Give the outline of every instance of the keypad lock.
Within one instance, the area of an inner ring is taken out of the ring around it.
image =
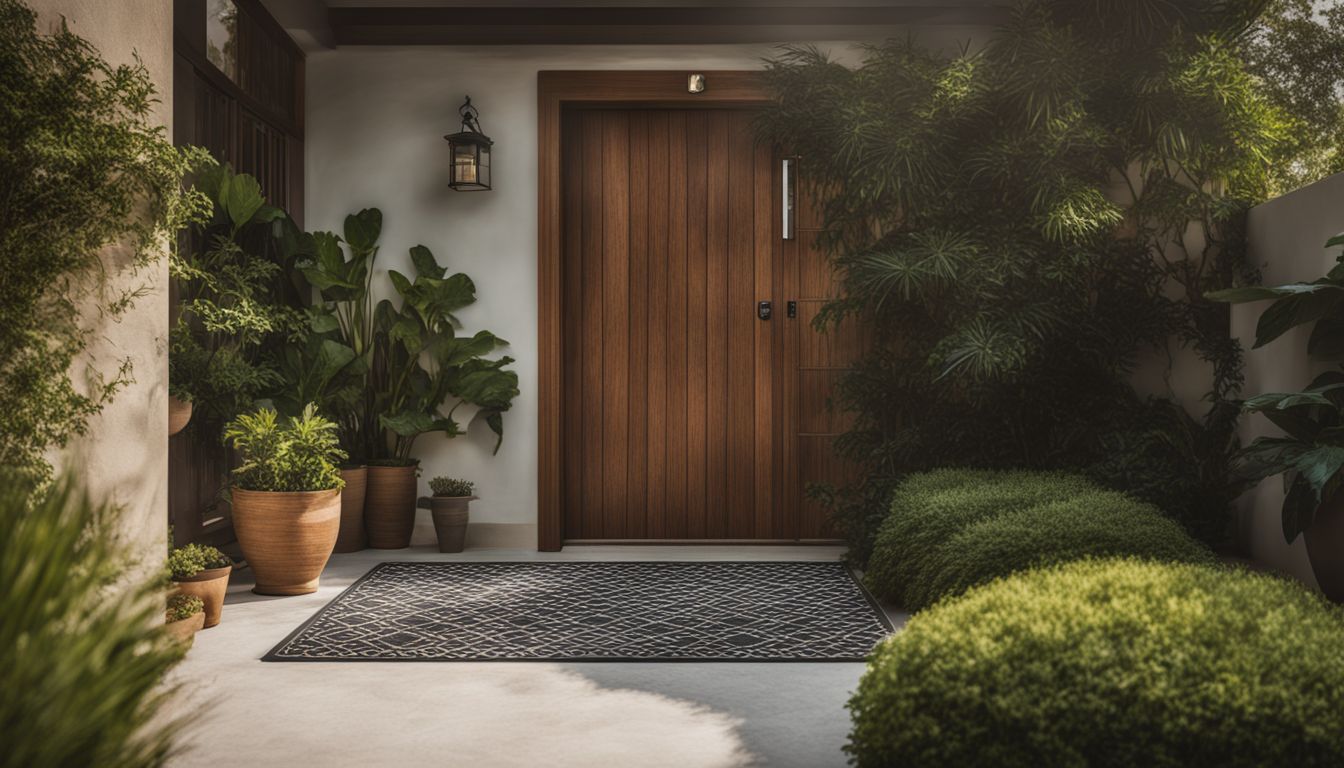
[[[770,319],[772,315],[772,302],[768,301],[759,301],[757,307],[757,314],[759,319],[764,321]]]

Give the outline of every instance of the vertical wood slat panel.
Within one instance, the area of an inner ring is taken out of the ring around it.
[[[648,424],[647,435],[647,531],[650,538],[666,538],[667,468],[667,433],[675,427],[667,420],[668,323],[669,319],[668,210],[670,204],[668,162],[668,113],[655,112],[650,115],[649,136],[649,294],[646,321],[649,361],[647,403]]]
[[[755,308],[757,300],[754,272],[753,147],[751,134],[742,123],[744,116],[734,115],[727,163],[729,167],[729,235],[728,308],[729,359],[733,362],[728,374],[728,420],[723,426],[727,433],[729,470],[728,491],[731,535],[735,538],[750,538],[754,527],[754,472],[755,452],[760,436],[754,433],[755,394],[754,389],[754,367],[757,326],[778,320],[762,321],[757,318]]]
[[[602,433],[603,495],[603,521],[605,536],[613,538],[625,538],[625,514],[628,486],[629,426],[628,368],[630,359],[629,332],[629,114],[620,110],[603,113],[602,192],[603,249],[602,254],[603,302],[603,429]]]
[[[648,112],[639,111],[631,114],[629,120],[629,289],[630,302],[628,308],[629,358],[628,365],[628,441],[629,459],[625,527],[625,537],[642,538],[647,535],[647,517],[646,492],[648,415],[647,404],[647,381],[649,377],[648,330],[645,315],[649,302],[648,287],[648,237],[649,169]]]
[[[667,510],[666,537],[671,538],[684,538],[688,535],[687,514],[688,437],[686,428],[688,413],[687,329],[688,325],[687,216],[687,117],[685,112],[673,112],[669,118],[669,212],[668,235],[669,313],[668,334],[669,354],[668,375]]]
[[[728,192],[729,116],[725,111],[715,111],[708,116],[707,201],[707,274],[706,278],[707,346],[706,394],[707,408],[706,537],[723,538],[730,536],[728,492],[728,433],[725,427],[728,421],[728,372],[730,365],[728,337],[728,265],[731,255],[729,249]]]
[[[603,523],[603,355],[603,319],[604,285],[601,260],[603,231],[602,221],[603,179],[601,174],[603,151],[602,114],[584,112],[581,123],[583,150],[582,256],[585,290],[582,298],[583,332],[581,339],[583,372],[582,413],[584,450],[579,458],[583,479],[582,504],[582,537],[599,538],[605,535]]]
[[[707,114],[694,111],[686,116],[687,300],[687,332],[685,338],[687,353],[686,373],[688,381],[687,416],[688,455],[687,462],[687,536],[693,538],[703,538],[706,534],[706,519],[707,393],[705,389],[707,357],[706,339],[707,323],[706,305],[707,239]]]
[[[783,538],[788,534],[775,524],[778,516],[774,506],[773,482],[778,462],[776,447],[778,436],[774,419],[773,388],[776,376],[775,343],[781,321],[788,321],[787,314],[782,313],[769,323],[756,323],[756,345],[754,361],[754,385],[755,393],[754,430],[757,440],[754,468],[754,535],[763,538]],[[762,143],[752,151],[754,278],[756,297],[774,297],[779,310],[787,309],[781,304],[784,297],[773,292],[779,240],[773,237],[773,153],[770,147]],[[742,129],[750,136],[750,122],[745,122]]]
[[[562,166],[569,171],[562,179],[564,193],[562,201],[564,228],[564,272],[563,337],[567,353],[564,357],[564,401],[577,403],[578,407],[565,407],[563,416],[565,453],[572,458],[563,462],[564,530],[574,537],[583,536],[583,474],[584,427],[582,406],[584,389],[582,348],[574,355],[571,345],[579,344],[584,337],[583,319],[584,285],[582,237],[583,229],[583,135],[577,115],[569,113],[563,119],[562,135],[567,139],[562,145]]]

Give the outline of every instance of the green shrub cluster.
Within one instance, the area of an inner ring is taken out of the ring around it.
[[[242,459],[240,465],[233,470],[234,484],[243,490],[277,492],[301,492],[339,489],[345,486],[338,465],[347,456],[338,446],[337,425],[318,414],[314,404],[308,404],[299,417],[289,417],[282,421],[274,410],[265,408],[240,415],[226,426],[225,437]]]
[[[232,565],[232,559],[213,546],[191,543],[181,547],[175,548],[168,555],[168,569],[173,580],[189,578],[205,570]]]
[[[474,483],[467,480],[440,476],[432,478],[429,483],[433,495],[440,497],[463,497],[472,496],[474,492]]]
[[[168,597],[165,618],[169,622],[187,619],[204,611],[204,603],[201,598],[193,595],[175,594]]]
[[[855,721],[847,750],[858,766],[1144,766],[1336,766],[1344,764],[1344,656],[1338,649],[1344,634],[1344,613],[1296,583],[1239,570],[1131,560],[1088,560],[1020,574],[974,590],[913,617],[903,631],[879,646],[849,706]]]

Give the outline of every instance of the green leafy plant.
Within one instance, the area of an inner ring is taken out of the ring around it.
[[[1285,498],[1282,508],[1282,523],[1285,540],[1291,542],[1311,525],[1319,508],[1334,501],[1344,489],[1344,370],[1322,373],[1302,392],[1260,394],[1247,400],[1242,407],[1248,412],[1260,412],[1286,433],[1283,437],[1259,437],[1242,452],[1242,470],[1249,479],[1257,481],[1273,475],[1284,475]],[[1261,313],[1257,324],[1255,348],[1270,343],[1294,327],[1314,322],[1307,346],[1308,355],[1319,359],[1344,360],[1344,251],[1327,275],[1310,283],[1297,283],[1271,287],[1245,287],[1210,293],[1211,299],[1236,303],[1273,299],[1273,303]],[[1326,247],[1344,246],[1344,233],[1328,239]]]
[[[204,611],[204,602],[200,597],[182,594],[175,594],[168,597],[164,620],[171,622],[188,619]]]
[[[1222,474],[1205,470],[1208,461],[1226,461],[1235,420],[1227,416],[1241,384],[1241,348],[1227,337],[1227,308],[1205,299],[1205,292],[1251,279],[1245,266],[1244,211],[1268,193],[1268,161],[1283,144],[1288,124],[1244,67],[1237,46],[1263,2],[1078,3],[1072,0],[1030,0],[1016,4],[983,44],[948,55],[902,39],[869,48],[858,67],[841,66],[810,47],[788,47],[768,64],[766,78],[779,103],[761,118],[762,135],[801,156],[802,174],[823,201],[820,246],[830,254],[845,294],[819,314],[819,328],[861,323],[871,341],[859,362],[836,386],[835,407],[853,413],[851,430],[835,442],[841,456],[861,467],[857,484],[828,495],[853,551],[862,554],[893,485],[910,472],[950,465],[1083,470],[1101,460],[1150,405],[1129,383],[1142,360],[1162,362],[1183,346],[1210,363],[1206,412],[1196,415],[1199,428],[1211,434],[1190,443],[1212,453],[1189,466],[1188,488]],[[1191,528],[1220,530],[1229,510],[1190,506],[1212,518]]]
[[[165,605],[160,579],[141,579],[126,568],[132,557],[115,540],[117,512],[114,508],[94,504],[67,479],[56,479],[45,492],[33,494],[31,481],[6,467],[0,473],[0,641],[0,766],[34,768],[87,765],[145,768],[164,765],[175,752],[174,743],[180,723],[165,709],[173,691],[163,677],[183,653],[159,630]]]
[[[464,273],[449,275],[425,246],[415,246],[409,251],[417,274],[413,280],[392,269],[388,273],[402,304],[398,308],[390,299],[378,302],[373,317],[374,344],[370,383],[372,398],[362,433],[374,438],[369,446],[371,458],[410,463],[413,443],[422,433],[439,432],[450,438],[464,433],[464,427],[453,418],[463,405],[476,409],[473,418],[483,421],[497,437],[495,452],[503,439],[503,416],[519,393],[517,373],[505,369],[514,359],[506,356],[496,359],[484,357],[508,343],[484,329],[469,337],[458,336],[461,325],[453,313],[475,302],[475,284]],[[450,399],[454,401],[446,412],[442,408]]]
[[[339,472],[339,463],[347,457],[339,447],[336,424],[318,414],[315,404],[308,404],[299,417],[285,417],[282,421],[274,409],[262,408],[250,413],[241,414],[225,427],[225,436],[241,459],[241,463],[233,472],[235,486],[249,491],[295,492],[320,491],[343,488],[344,483]]]
[[[167,563],[168,569],[173,579],[184,579],[192,577],[203,571],[232,565],[232,560],[218,549],[212,546],[191,543],[184,546],[175,548],[170,551]]]
[[[1031,571],[985,585],[914,616],[900,632],[876,648],[849,707],[854,721],[847,750],[857,767],[911,765],[1023,768],[1046,765],[1131,766],[1329,766],[1344,763],[1344,655],[1334,652],[1344,631],[1344,613],[1295,582],[1230,568],[1103,559]]]
[[[429,484],[433,495],[441,497],[471,497],[474,493],[474,483],[467,480],[440,476],[430,479]]]
[[[53,35],[40,34],[35,13],[17,0],[0,0],[0,100],[5,114],[0,123],[0,178],[4,178],[5,202],[0,208],[0,284],[5,288],[0,304],[0,465],[22,468],[32,478],[50,477],[49,453],[87,430],[89,422],[133,376],[129,359],[102,366],[83,357],[100,321],[122,317],[151,286],[141,271],[159,260],[175,231],[204,213],[202,196],[182,189],[182,178],[207,156],[201,149],[175,148],[155,115],[155,93],[151,77],[142,63],[113,67],[90,44],[63,25]]]
[[[275,345],[296,339],[301,320],[294,286],[289,282],[288,268],[302,244],[301,234],[282,210],[266,204],[256,178],[216,165],[200,173],[194,186],[213,203],[213,216],[192,238],[200,247],[180,250],[170,261],[171,273],[178,283],[180,304],[170,339],[169,392],[179,399],[193,401],[200,420],[213,435],[228,419],[249,408],[280,382]]]

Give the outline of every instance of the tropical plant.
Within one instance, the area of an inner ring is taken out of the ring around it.
[[[133,559],[115,540],[116,508],[94,504],[67,479],[56,479],[45,492],[32,494],[32,480],[7,467],[0,474],[0,650],[0,767],[35,768],[87,765],[145,768],[164,765],[174,752],[174,740],[180,724],[164,710],[173,690],[164,684],[164,675],[180,657],[182,650],[168,641],[159,629],[165,605],[159,579],[141,579],[126,568]]]
[[[171,273],[178,282],[180,305],[170,339],[169,382],[171,395],[194,403],[195,424],[205,424],[211,435],[240,412],[250,408],[280,381],[276,345],[297,340],[301,319],[297,289],[289,279],[289,269],[302,246],[302,235],[283,211],[267,204],[255,177],[234,173],[226,166],[213,165],[199,174],[194,186],[213,203],[213,217],[190,238],[199,248],[180,249],[170,261]]]
[[[273,408],[262,408],[250,413],[242,413],[225,427],[225,438],[239,455],[241,463],[233,472],[235,486],[248,491],[303,492],[338,489],[344,486],[338,464],[347,457],[339,447],[336,424],[318,414],[315,404],[308,404],[299,417],[285,417],[282,421]]]
[[[1241,378],[1241,349],[1227,334],[1227,309],[1203,297],[1206,291],[1252,279],[1244,263],[1243,211],[1267,194],[1267,161],[1284,141],[1285,121],[1246,72],[1235,45],[1263,4],[1260,0],[1078,3],[1071,0],[1028,0],[1016,5],[982,45],[945,56],[906,39],[871,47],[858,68],[842,67],[811,47],[788,47],[768,65],[766,78],[779,102],[760,123],[765,137],[802,155],[802,175],[823,200],[821,245],[832,257],[845,294],[819,314],[819,328],[861,322],[872,340],[864,357],[837,385],[835,406],[853,413],[852,429],[836,442],[838,453],[861,467],[857,484],[831,495],[838,521],[860,554],[894,483],[909,472],[949,465],[1084,469],[1106,458],[1108,438],[1127,431],[1150,406],[1129,383],[1141,360],[1167,361],[1181,345],[1210,363],[1208,410],[1195,418],[1210,435],[1190,443],[1226,462]],[[1227,524],[1228,509],[1194,508],[1214,517],[1195,526],[1202,531]],[[1202,456],[1188,471],[1212,477]]]
[[[155,114],[155,90],[142,62],[113,67],[64,24],[50,36],[38,32],[36,13],[17,0],[0,0],[0,178],[4,179],[4,205],[0,206],[0,348],[0,465],[21,468],[30,478],[50,477],[49,454],[85,432],[90,421],[133,376],[129,358],[104,366],[81,360],[101,320],[120,317],[152,286],[142,270],[159,260],[174,232],[203,213],[202,196],[182,189],[182,178],[206,156],[202,150],[174,147]]]
[[[173,594],[168,597],[165,613],[165,621],[170,622],[188,619],[204,611],[204,602],[199,596],[180,594]]]
[[[167,566],[172,579],[187,579],[205,570],[224,567],[232,565],[232,559],[213,546],[191,543],[181,547],[173,548],[169,553]]]
[[[1242,470],[1249,479],[1257,481],[1273,475],[1284,475],[1285,496],[1281,517],[1285,539],[1291,542],[1311,525],[1319,508],[1336,500],[1344,490],[1344,369],[1321,374],[1302,392],[1260,394],[1245,401],[1243,407],[1246,412],[1259,412],[1287,434],[1282,437],[1259,437],[1242,452]],[[1262,312],[1257,323],[1255,348],[1268,344],[1292,328],[1314,322],[1307,346],[1309,357],[1328,360],[1344,360],[1344,252],[1340,252],[1336,265],[1323,277],[1309,283],[1295,283],[1271,287],[1243,287],[1211,293],[1211,299],[1236,303],[1273,299],[1273,303]],[[1325,247],[1344,246],[1344,233],[1328,239]]]
[[[519,392],[517,374],[504,368],[514,360],[506,356],[494,360],[484,357],[508,343],[484,329],[468,337],[457,335],[461,325],[454,313],[475,302],[475,284],[462,272],[449,276],[427,247],[417,245],[409,250],[416,273],[414,281],[392,269],[388,274],[400,299],[401,307],[386,299],[376,305],[373,320],[373,356],[370,380],[371,401],[361,432],[366,437],[370,459],[409,463],[415,438],[429,432],[440,432],[450,438],[464,433],[464,427],[453,418],[463,405],[476,409],[473,419],[483,420],[496,436],[496,453],[503,438],[503,415]],[[450,398],[456,400],[446,412],[441,409]]]
[[[429,484],[433,495],[440,497],[465,497],[472,496],[474,492],[474,483],[467,480],[440,476],[430,479]]]

